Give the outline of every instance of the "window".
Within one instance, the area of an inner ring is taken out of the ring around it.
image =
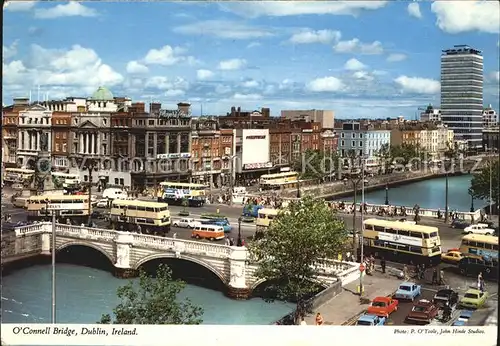
[[[356,142],[354,141],[352,141],[352,147],[355,147],[356,146]]]
[[[359,146],[363,146],[363,142],[361,141],[359,141]]]
[[[63,143],[62,146],[62,150],[63,152],[67,152],[67,143]]]
[[[55,151],[60,151],[60,145],[61,144],[57,143],[55,145]]]
[[[344,146],[345,145],[344,140],[341,140],[341,146]]]
[[[341,138],[344,138],[345,134],[343,133],[341,133]]]

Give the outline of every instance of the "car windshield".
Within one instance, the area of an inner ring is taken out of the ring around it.
[[[478,299],[478,295],[474,293],[466,293],[464,296],[464,298],[474,299]]]
[[[426,308],[421,306],[414,306],[412,309],[412,311],[417,312],[425,312],[426,310]]]
[[[406,285],[400,285],[399,288],[400,290],[409,291],[411,290],[411,287]]]
[[[376,301],[372,303],[372,306],[377,307],[385,307],[386,305],[386,303],[384,302],[378,301]]]
[[[358,320],[357,325],[366,326],[371,326],[372,324],[371,322],[367,321],[359,321]]]

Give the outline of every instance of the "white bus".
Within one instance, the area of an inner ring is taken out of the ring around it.
[[[77,174],[72,174],[57,172],[52,172],[51,175],[54,183],[57,187],[61,187],[65,189],[66,190],[72,190],[79,189],[81,185],[81,181],[79,175]]]
[[[265,174],[260,177],[259,184],[262,189],[275,189],[292,188],[296,186],[298,182],[299,178],[299,173],[292,171],[288,172],[284,172],[272,174]]]
[[[28,221],[51,221],[53,210],[56,210],[59,222],[75,224],[79,225],[83,223],[86,224],[88,220],[89,216],[92,212],[92,206],[89,210],[89,195],[74,195],[52,194],[44,194],[46,195],[33,196],[29,197],[26,202],[26,207],[28,214]],[[52,210],[47,211],[48,204]]]
[[[3,178],[5,183],[12,184],[19,184],[23,185],[30,184],[34,180],[35,170],[28,169],[12,168],[4,168],[4,176]]]
[[[171,221],[169,208],[167,203],[152,202],[137,200],[114,199],[111,205],[110,216],[110,224],[111,228],[119,230],[140,232],[142,233],[158,235],[165,235],[170,231]]]
[[[369,219],[364,221],[363,239],[364,251],[366,256],[373,255],[379,258],[384,257],[387,261],[391,261],[404,263],[423,264],[430,266],[434,266],[439,264],[441,260],[441,244],[438,227],[434,227],[417,225],[406,222],[382,220],[380,219]]]
[[[279,210],[277,209],[262,208],[258,210],[258,216],[256,220],[255,219],[256,229],[256,238],[258,238],[262,237],[267,228],[269,227],[272,221],[278,214]]]

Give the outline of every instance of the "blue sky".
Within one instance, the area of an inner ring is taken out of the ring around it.
[[[406,2],[402,1],[258,2],[137,2],[22,2],[15,0],[4,7],[3,76],[3,104],[10,104],[12,97],[32,95],[36,100],[40,84],[40,98],[58,99],[70,96],[89,96],[100,85],[106,86],[117,96],[128,96],[138,101],[157,101],[169,106],[181,101],[191,101],[195,114],[225,114],[233,105],[251,110],[269,106],[274,116],[284,109],[333,109],[339,118],[415,116],[417,109],[431,103],[439,106],[440,51],[456,44],[466,44],[483,51],[485,83],[484,103],[498,108],[500,8],[497,1],[472,1]]]

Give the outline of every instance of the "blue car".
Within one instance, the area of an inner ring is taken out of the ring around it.
[[[471,317],[473,313],[473,311],[469,310],[462,310],[458,318],[452,325],[453,326],[465,326]]]
[[[404,282],[399,285],[399,287],[394,296],[394,298],[398,299],[409,300],[414,301],[414,300],[417,296],[421,295],[421,285],[418,285],[412,282]]]
[[[206,220],[202,221],[202,225],[203,224],[215,225],[223,227],[225,233],[227,233],[231,232],[232,228],[232,227],[228,221],[227,219],[209,219],[211,220]]]
[[[359,326],[382,326],[386,323],[386,318],[384,317],[379,316],[370,314],[362,314],[358,319],[356,325]]]

